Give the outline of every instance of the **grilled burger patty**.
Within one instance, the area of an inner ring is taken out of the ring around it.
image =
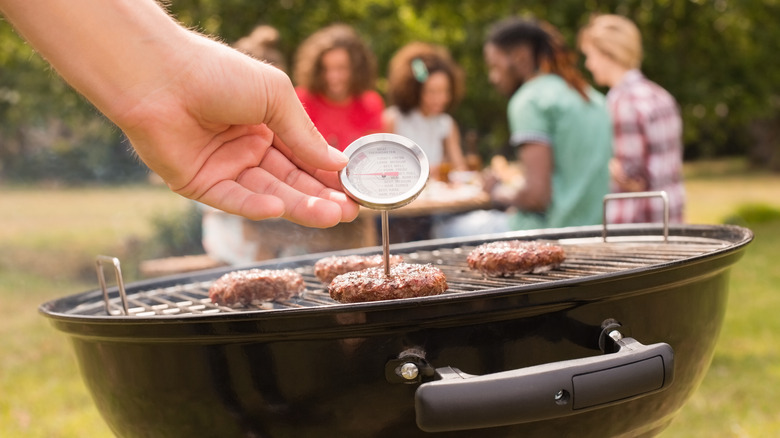
[[[314,272],[318,279],[324,283],[328,284],[337,276],[348,272],[357,271],[371,267],[382,267],[384,262],[382,255],[371,255],[365,256],[352,255],[348,256],[332,256],[326,257],[317,261],[314,266]],[[402,257],[397,255],[390,255],[389,259],[391,266],[403,262]]]
[[[558,267],[565,259],[565,253],[562,247],[553,244],[540,242],[512,240],[513,241],[497,241],[483,244],[472,250],[467,259],[469,267],[491,276],[499,276],[503,277],[526,273],[541,273]]]
[[[304,291],[305,287],[302,275],[290,269],[276,270],[250,269],[230,272],[217,279],[210,287],[209,294],[212,302],[216,304],[230,306],[241,304],[248,305],[255,301],[285,300],[297,295]]]
[[[349,272],[338,276],[333,279],[328,288],[331,298],[342,303],[351,303],[437,295],[442,293],[448,288],[444,272],[430,264],[414,264],[400,263],[390,267],[390,275],[386,276],[383,267],[373,267],[358,271]]]

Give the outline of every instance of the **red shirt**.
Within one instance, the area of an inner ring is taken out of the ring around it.
[[[316,95],[298,86],[296,92],[313,123],[329,144],[342,151],[352,142],[361,136],[381,131],[382,125],[381,118],[384,107],[384,102],[381,96],[375,91],[367,91],[360,95],[352,98],[347,103],[335,103],[320,95]]]

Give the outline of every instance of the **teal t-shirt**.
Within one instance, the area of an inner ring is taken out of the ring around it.
[[[612,155],[612,127],[603,95],[590,87],[588,91],[590,101],[586,101],[558,75],[546,74],[532,79],[520,87],[511,98],[508,105],[508,114],[512,145],[518,147],[528,142],[540,142],[548,144],[552,149],[554,162],[553,166],[551,203],[545,214],[519,212],[510,219],[510,225],[515,229],[551,228],[600,224],[602,220],[603,197],[608,193],[609,176],[608,163]]]

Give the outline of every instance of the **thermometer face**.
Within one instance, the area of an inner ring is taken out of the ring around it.
[[[398,208],[414,200],[424,187],[428,179],[429,169],[427,158],[421,148],[409,139],[395,134],[374,134],[362,137],[351,144],[344,152],[349,158],[348,164],[341,172],[341,181],[346,192],[359,203],[370,208],[384,210]]]

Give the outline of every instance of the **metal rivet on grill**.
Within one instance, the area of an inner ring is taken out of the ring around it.
[[[567,390],[561,389],[556,393],[554,397],[555,403],[559,405],[563,405],[567,404],[569,399],[569,394]]]
[[[417,378],[419,374],[419,369],[416,364],[412,363],[405,363],[399,367],[399,375],[406,380],[413,380]]]

